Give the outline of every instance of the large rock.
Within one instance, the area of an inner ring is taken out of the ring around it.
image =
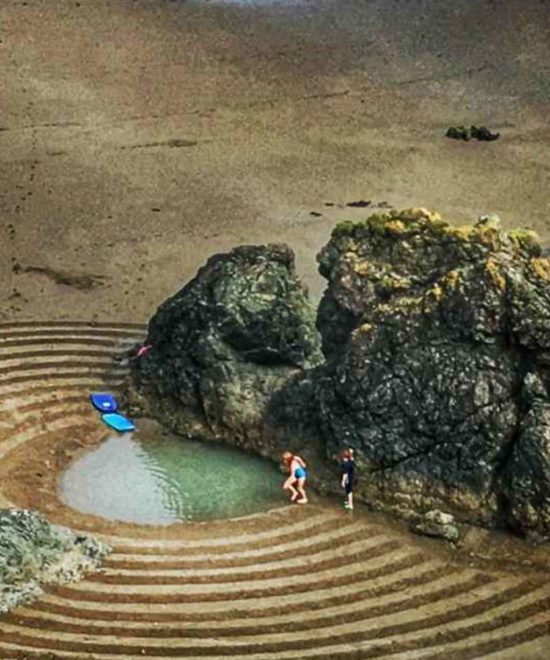
[[[374,215],[363,222],[339,224],[319,256],[320,272],[329,281],[316,318],[325,360],[320,359],[319,342],[308,300],[294,273],[292,251],[282,246],[244,247],[211,258],[190,283],[160,307],[150,323],[147,341],[153,349],[133,363],[130,402],[147,414],[155,414],[175,430],[190,435],[226,441],[275,458],[284,446],[301,451],[312,465],[311,479],[325,491],[339,492],[335,457],[346,444],[355,448],[360,473],[356,497],[409,519],[435,509],[451,512],[457,520],[489,526],[509,526],[523,534],[546,538],[550,533],[550,410],[547,392],[550,381],[550,263],[542,254],[536,235],[528,231],[500,231],[497,217],[485,217],[473,226],[456,228],[424,209]]]
[[[65,528],[50,525],[42,515],[34,511],[11,509],[0,509],[0,613],[8,611],[39,596],[42,592],[41,584],[62,584],[80,579],[86,573],[95,570],[109,551],[108,547],[88,535],[77,535]]]
[[[359,496],[400,513],[441,508],[453,511],[460,519],[487,525],[509,524],[525,533],[549,534],[550,471],[548,398],[550,329],[550,262],[541,256],[541,248],[531,232],[501,232],[492,220],[485,218],[472,227],[458,228],[447,225],[435,214],[417,209],[373,217],[362,223],[339,225],[319,256],[320,270],[329,283],[319,309],[318,324],[328,362],[317,388],[323,440],[329,457],[343,444],[355,446],[363,476]],[[529,383],[538,385],[536,398],[527,394]]]
[[[226,441],[269,454],[262,442],[266,411],[273,394],[291,377],[321,361],[319,337],[315,327],[315,313],[294,271],[294,254],[285,245],[239,246],[231,252],[212,257],[191,282],[160,306],[150,323],[146,342],[153,347],[148,353],[132,362],[134,383],[129,400],[143,412],[159,416],[173,428],[183,434]]]

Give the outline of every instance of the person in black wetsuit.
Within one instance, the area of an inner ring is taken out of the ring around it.
[[[345,492],[346,498],[344,505],[348,510],[353,510],[353,490],[355,479],[355,473],[354,450],[351,448],[347,448],[343,453],[343,458],[341,466],[341,472],[342,476],[341,485]]]

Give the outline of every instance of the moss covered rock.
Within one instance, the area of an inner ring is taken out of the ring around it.
[[[368,218],[364,223],[336,228],[328,245],[319,254],[320,272],[329,280],[317,319],[327,363],[317,389],[322,437],[329,456],[348,443],[356,448],[364,477],[360,488],[365,499],[392,510],[441,508],[455,512],[464,520],[487,525],[510,525],[521,532],[546,537],[550,532],[548,516],[550,500],[547,388],[550,383],[548,352],[550,337],[550,266],[532,232],[502,232],[493,218],[484,218],[471,227],[457,228],[421,208]],[[539,385],[537,402],[526,394],[526,383],[535,380]]]
[[[30,601],[41,594],[41,584],[59,584],[79,580],[85,573],[95,570],[109,551],[108,547],[88,535],[77,535],[67,529],[50,525],[42,515],[35,511],[11,509],[0,509],[0,612],[6,612],[18,605]]]

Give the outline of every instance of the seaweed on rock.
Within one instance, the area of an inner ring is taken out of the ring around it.
[[[95,570],[110,550],[107,546],[88,535],[77,535],[65,528],[50,525],[42,515],[35,511],[15,509],[0,509],[0,612],[6,612],[21,604],[32,600],[41,594],[41,584],[59,584],[79,580],[85,573]]]

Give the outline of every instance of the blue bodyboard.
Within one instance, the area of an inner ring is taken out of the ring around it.
[[[120,432],[127,432],[132,431],[136,428],[133,422],[122,415],[118,413],[108,413],[106,414],[102,414],[101,416],[104,422],[110,427]]]
[[[94,407],[101,412],[116,412],[118,408],[118,403],[114,396],[110,394],[104,393],[95,393],[90,395],[90,399]]]

